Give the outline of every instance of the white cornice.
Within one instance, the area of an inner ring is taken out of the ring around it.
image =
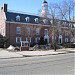
[[[10,23],[19,24],[27,24],[25,25],[29,24],[27,25],[33,25],[44,26],[49,26],[50,27],[52,25],[48,25],[36,24],[28,23],[16,22],[6,21],[6,23]]]

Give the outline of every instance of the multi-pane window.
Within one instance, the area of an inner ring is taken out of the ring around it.
[[[67,37],[66,39],[65,37],[65,42],[69,42]]]
[[[70,38],[70,42],[74,42],[74,38]]]
[[[68,36],[69,34],[69,32],[67,31],[65,31],[65,36]]]
[[[59,35],[62,35],[62,31],[60,29],[59,31]]]
[[[40,29],[38,28],[36,28],[36,35],[39,35],[40,31]]]
[[[31,30],[28,26],[27,28],[27,32],[29,36],[31,32],[30,33]]]
[[[35,41],[37,42],[35,43],[39,43],[40,39],[40,37],[36,37]]]
[[[28,38],[26,36],[26,41],[28,41]]]
[[[21,27],[16,27],[16,34],[21,34]]]
[[[48,29],[45,29],[44,32],[45,35],[48,35]]]
[[[21,41],[21,37],[16,37],[16,43],[20,43]]]
[[[27,23],[28,21],[29,23],[30,18],[28,17],[25,18]]]
[[[29,37],[26,37],[26,41],[27,41],[31,43],[31,37],[27,38]]]
[[[45,19],[43,20],[44,24],[48,23],[47,19]]]
[[[38,18],[33,19],[35,20],[35,23],[38,23]]]
[[[32,40],[30,36],[30,42],[31,44],[31,40]]]
[[[20,21],[20,16],[18,16],[20,15],[16,16],[16,21]]]

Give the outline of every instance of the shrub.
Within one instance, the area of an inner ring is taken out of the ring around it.
[[[6,44],[6,42],[9,40],[5,37],[3,37],[0,33],[0,48],[4,48]]]
[[[72,43],[63,43],[63,46],[66,48],[70,48],[75,47],[75,45]]]
[[[39,45],[44,45],[45,44],[44,39],[45,38],[41,37],[39,43]]]

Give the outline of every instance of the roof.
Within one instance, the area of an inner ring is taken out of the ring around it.
[[[48,18],[46,18],[38,16],[26,14],[17,13],[13,12],[5,12],[6,16],[6,21],[17,22],[26,23],[39,24],[47,25],[51,25],[50,19]],[[20,16],[20,21],[17,21],[16,18],[18,16]],[[26,17],[29,17],[29,22],[26,21]],[[35,19],[38,18],[38,22],[35,22]],[[44,21],[47,21],[45,24]]]
[[[46,3],[48,2],[44,0],[43,4],[44,3]]]

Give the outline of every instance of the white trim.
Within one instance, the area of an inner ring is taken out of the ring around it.
[[[36,24],[37,22],[38,24],[38,20],[40,19],[36,18],[34,19]]]
[[[27,16],[25,19],[27,23],[28,22],[30,21],[30,17]]]
[[[37,44],[39,40],[40,42],[40,37],[36,37],[35,40],[35,41]]]
[[[47,39],[47,43],[49,43],[49,36],[47,35],[44,36],[44,42],[46,38]]]
[[[4,11],[4,18],[6,21],[6,15]]]
[[[28,41],[28,38],[26,36],[26,41]]]
[[[31,42],[31,36],[30,38],[30,44]]]
[[[65,42],[69,42],[69,39],[67,38],[65,38]]]
[[[49,26],[50,27],[52,25],[47,25],[39,24],[27,23],[18,22],[14,22],[6,21],[6,23],[11,23],[20,24],[24,24],[33,25],[44,26]]]
[[[70,38],[70,42],[74,42],[74,38]]]
[[[16,21],[20,21],[20,16],[18,14],[16,17]]]
[[[23,38],[20,37],[16,37],[16,43],[21,43],[21,39]],[[20,42],[17,41],[18,38],[20,39]]]
[[[60,43],[62,43],[62,35],[59,35],[58,42]],[[61,38],[61,42],[60,41]]]
[[[16,27],[16,34],[22,34],[21,33],[21,27]],[[18,30],[19,28],[20,30],[20,31]],[[19,32],[20,33],[18,33],[18,32]]]

